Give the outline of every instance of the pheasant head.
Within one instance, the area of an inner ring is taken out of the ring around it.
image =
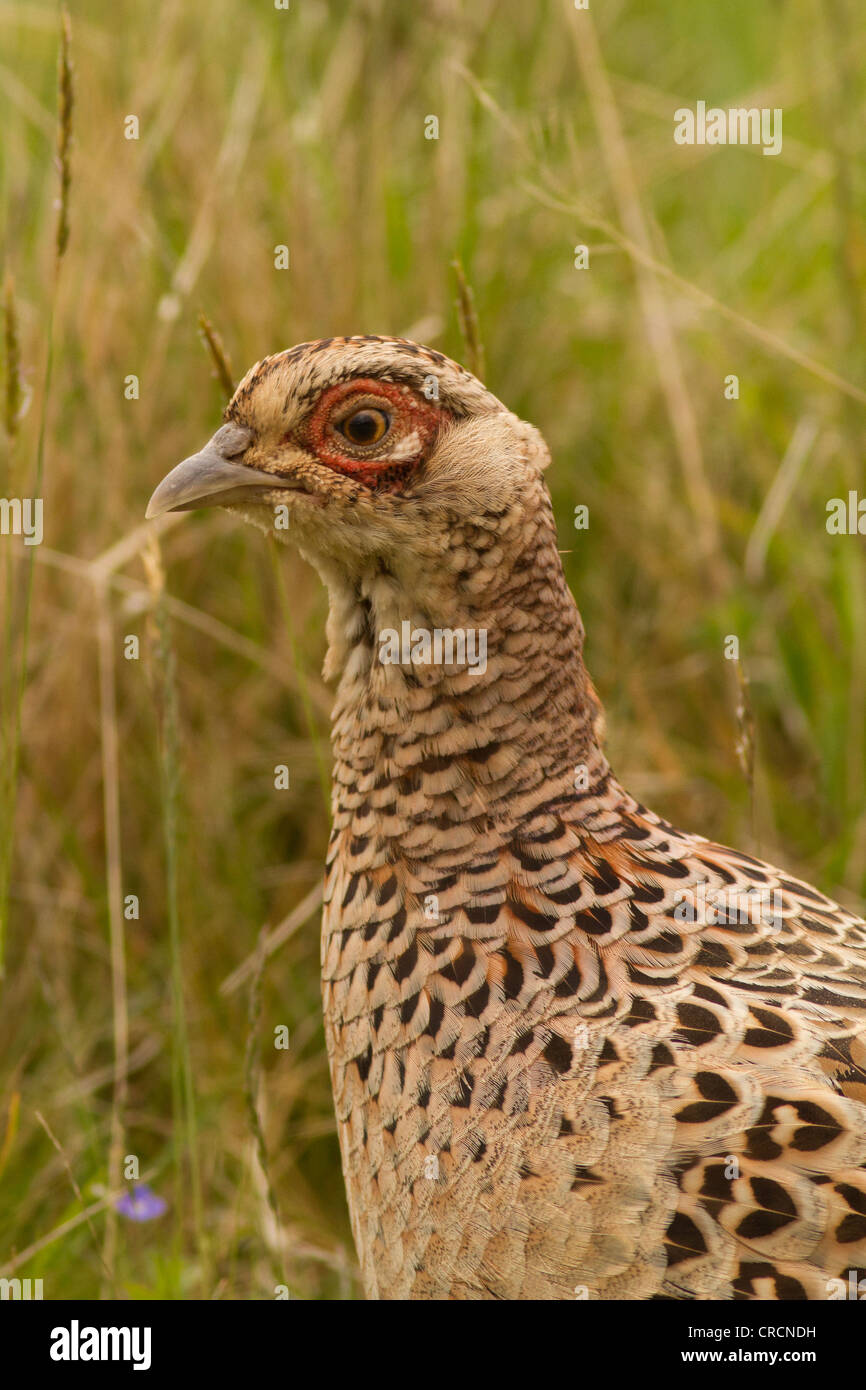
[[[545,762],[544,775],[573,779],[573,766],[594,747],[593,725],[600,712],[581,659],[583,628],[562,574],[550,501],[542,476],[550,456],[539,432],[513,414],[465,369],[436,351],[399,338],[356,336],[305,343],[264,359],[248,371],[227,408],[223,424],[202,451],[180,463],[154,491],[146,515],[219,504],[297,548],[319,572],[331,596],[325,676],[342,675],[338,710],[385,704],[405,719],[413,702],[432,699],[431,686],[467,721],[477,720],[500,692],[512,711],[523,712],[517,744]],[[435,633],[469,634],[471,659],[422,662],[412,658]],[[559,736],[539,738],[542,713],[545,726],[558,722]],[[568,749],[561,769],[550,764],[560,744]],[[383,652],[383,634],[392,638],[391,652]]]
[[[146,515],[211,505],[225,506],[266,530],[275,530],[275,508],[289,523],[274,534],[298,545],[315,563],[331,561],[348,575],[357,575],[379,560],[410,577],[439,564],[453,544],[455,524],[486,514],[525,510],[527,492],[549,459],[538,431],[518,420],[466,370],[440,354],[405,340],[356,337],[303,344],[260,361],[247,373],[226,410],[224,423],[203,450],[177,466],[153,493]]]

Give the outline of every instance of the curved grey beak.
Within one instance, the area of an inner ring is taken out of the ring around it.
[[[220,428],[202,450],[178,464],[159,484],[150,498],[145,515],[149,520],[169,511],[187,510],[244,499],[260,488],[278,489],[283,485],[281,477],[232,461],[245,451],[252,439],[251,432],[238,425],[228,424]]]

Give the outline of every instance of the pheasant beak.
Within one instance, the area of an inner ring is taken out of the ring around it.
[[[265,487],[272,490],[281,488],[281,478],[236,461],[252,443],[252,432],[236,424],[228,424],[221,427],[202,450],[181,462],[161,481],[151,496],[145,515],[148,520],[167,512],[186,510],[244,500]]]

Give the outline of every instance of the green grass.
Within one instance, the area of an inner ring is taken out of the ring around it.
[[[288,13],[243,0],[149,8],[127,1],[71,4],[75,83],[68,245],[55,291],[58,18],[54,6],[21,0],[0,10],[4,274],[12,275],[24,390],[34,397],[14,441],[4,435],[2,496],[32,488],[44,417],[44,545],[4,538],[3,766],[15,789],[6,972],[0,1002],[0,1269],[36,1244],[17,1272],[44,1279],[46,1297],[270,1298],[282,1269],[293,1296],[357,1297],[320,1018],[316,914],[267,963],[252,1016],[248,984],[227,994],[219,986],[319,880],[328,831],[320,778],[327,759],[327,695],[320,680],[326,604],[316,578],[290,550],[275,564],[263,537],[216,513],[175,518],[159,537],[167,592],[147,580],[140,533],[110,566],[93,562],[139,528],[152,486],[218,425],[225,392],[198,330],[203,310],[239,373],[261,356],[305,339],[347,332],[403,333],[465,358],[455,259],[470,289],[491,390],[546,434],[564,562],[587,627],[587,660],[608,711],[610,757],[622,781],[683,826],[768,855],[856,907],[866,893],[866,551],[862,537],[827,536],[826,500],[864,486],[866,41],[854,0],[696,6],[693,0],[644,0],[591,6],[596,48],[567,0],[434,0],[424,6],[294,0]],[[696,102],[783,107],[784,152],[674,145],[673,110]],[[79,1213],[101,1199],[117,1156],[134,1155],[170,1211],[151,1225]],[[757,732],[753,789],[736,757],[738,684],[722,645],[737,635]],[[775,480],[782,505],[749,543]],[[23,671],[20,758],[13,770],[18,674]],[[22,663],[30,559],[34,565],[25,668]],[[290,766],[290,790],[274,790],[275,764]],[[589,530],[573,530],[574,506],[589,506]],[[286,1242],[275,1249],[272,1203],[278,1205]],[[590,270],[573,268],[577,244],[590,246]],[[110,792],[112,739],[117,747],[115,823]],[[739,376],[740,400],[724,399],[724,377]],[[289,245],[291,269],[273,269],[278,244]],[[124,140],[126,116],[139,117],[140,140]],[[138,920],[121,917],[128,894],[140,899]],[[423,138],[428,114],[439,117],[439,141]],[[287,1052],[270,1043],[280,1024],[291,1033]],[[54,344],[50,392],[43,391],[49,337]],[[138,660],[123,657],[128,634],[141,640]],[[249,1113],[256,1101],[268,1170]],[[139,377],[139,400],[123,397],[128,375]]]

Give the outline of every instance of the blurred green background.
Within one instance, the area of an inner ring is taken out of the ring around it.
[[[142,513],[155,482],[217,428],[225,396],[197,326],[203,311],[221,337],[236,380],[257,358],[308,338],[365,331],[409,335],[465,360],[452,262],[459,257],[473,291],[490,389],[546,434],[564,565],[587,627],[587,661],[608,711],[610,761],[626,786],[683,827],[765,854],[856,908],[866,890],[866,555],[863,537],[826,534],[826,501],[863,486],[866,36],[855,0],[612,0],[576,13],[570,0],[429,0],[423,4],[310,0],[168,0],[156,9],[126,0],[70,5],[74,82],[68,248],[56,275],[58,13],[52,4],[0,3],[1,194],[7,294],[2,495],[35,496],[40,427],[44,430],[44,544],[3,537],[3,845],[9,849],[6,970],[0,1006],[0,1273],[43,1279],[44,1297],[224,1297],[358,1297],[320,1021],[316,895],[329,826],[322,790],[329,696],[320,679],[326,597],[298,557],[216,512],[173,517],[148,549]],[[784,150],[675,145],[673,111],[696,103],[783,108]],[[106,1214],[106,1196],[128,1154],[168,1209],[148,1223]],[[236,988],[222,988],[254,951],[260,928],[289,920],[289,938],[269,959],[251,1010],[249,970]],[[724,639],[736,634],[749,687],[744,714]],[[754,776],[736,750],[754,719]],[[274,790],[275,764],[290,767],[290,790]],[[290,269],[274,269],[275,246],[289,247]],[[589,506],[589,529],[572,526],[579,504]],[[121,916],[129,894],[139,898],[138,919]],[[575,247],[586,244],[590,268],[575,269]],[[139,118],[139,139],[123,138],[128,115]],[[291,1033],[287,1051],[272,1045],[280,1024]]]

